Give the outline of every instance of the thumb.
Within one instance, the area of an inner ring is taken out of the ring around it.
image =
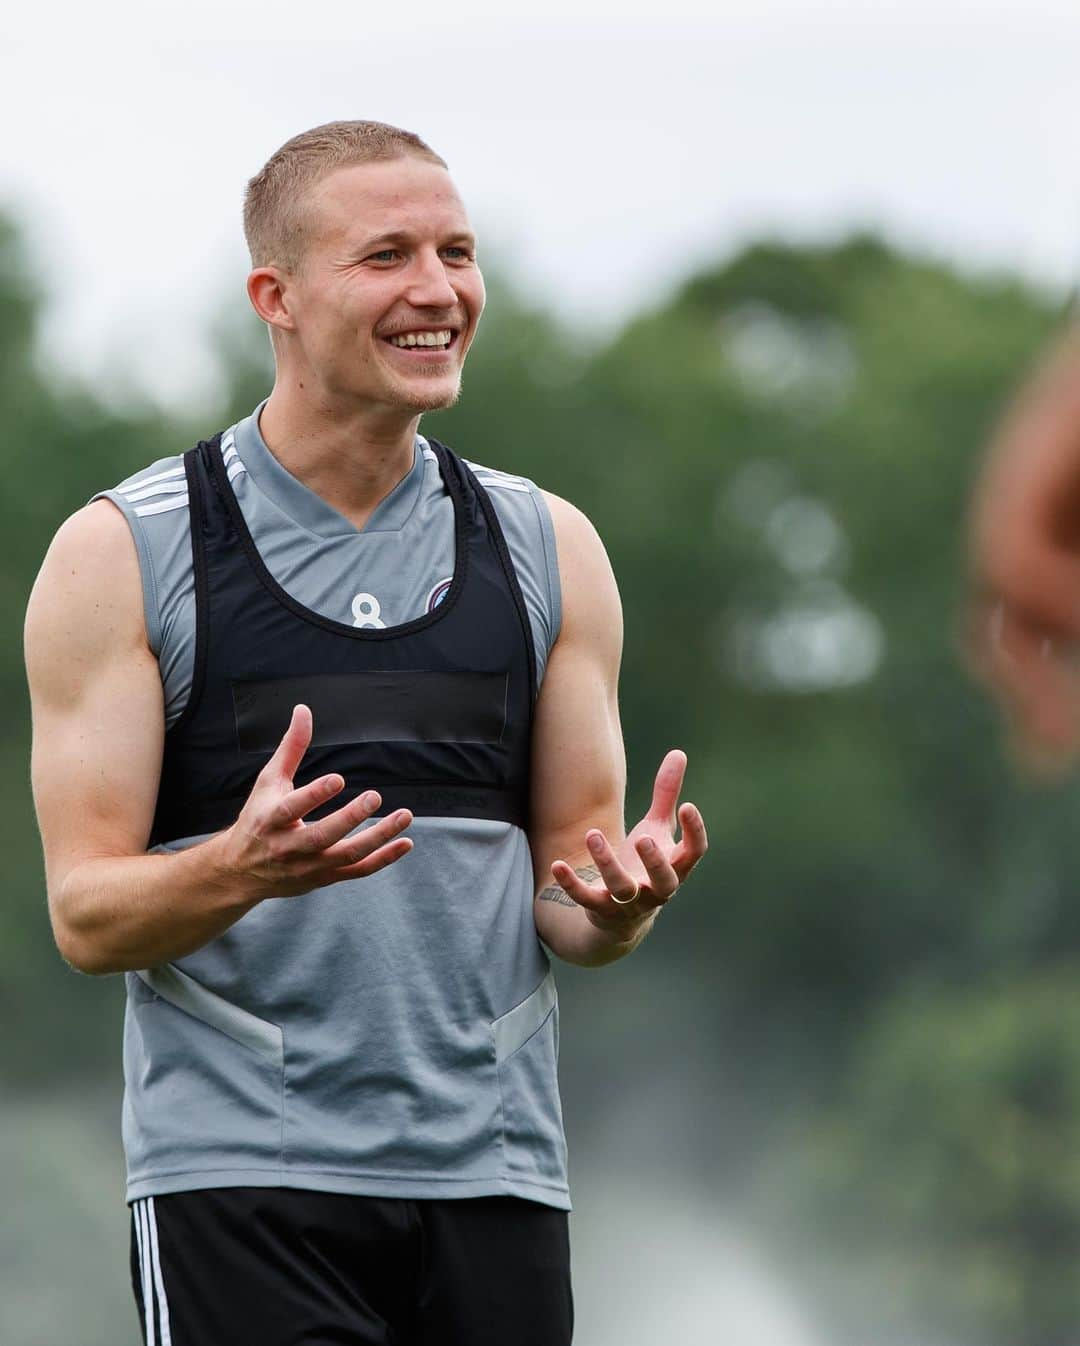
[[[301,703],[294,706],[289,724],[277,748],[264,769],[267,775],[291,782],[310,744],[313,730],[313,719],[311,711],[307,705]]]

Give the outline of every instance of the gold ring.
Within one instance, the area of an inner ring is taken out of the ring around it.
[[[623,899],[618,899],[614,894],[610,894],[612,901],[619,905],[627,905],[637,900],[640,893],[640,884],[631,898]]]

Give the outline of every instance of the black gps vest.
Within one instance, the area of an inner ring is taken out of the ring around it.
[[[226,473],[218,434],[184,454],[190,509],[196,608],[195,662],[189,702],[167,733],[151,845],[209,833],[231,826],[288,725],[294,705],[303,702],[313,711],[313,739],[293,782],[297,787],[331,771],[342,774],[346,788],[305,817],[315,821],[371,787],[382,795],[381,815],[406,806],[416,815],[482,818],[527,826],[531,722],[537,687],[535,655],[525,603],[492,501],[467,465],[449,448],[429,438],[455,511],[455,558],[452,584],[435,610],[409,622],[388,628],[353,627],[308,610],[277,585],[256,548]]]

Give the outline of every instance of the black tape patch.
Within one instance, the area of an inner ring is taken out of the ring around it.
[[[361,742],[392,741],[500,743],[506,724],[508,673],[407,670],[302,676],[232,683],[232,691],[238,741],[241,752],[267,752],[277,747],[289,723],[294,705],[308,704],[313,716],[313,746]]]

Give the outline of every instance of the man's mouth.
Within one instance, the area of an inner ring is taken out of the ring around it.
[[[423,353],[434,351],[448,351],[458,336],[454,329],[436,329],[434,330],[416,330],[397,333],[385,338],[388,344],[403,350],[418,350]]]

